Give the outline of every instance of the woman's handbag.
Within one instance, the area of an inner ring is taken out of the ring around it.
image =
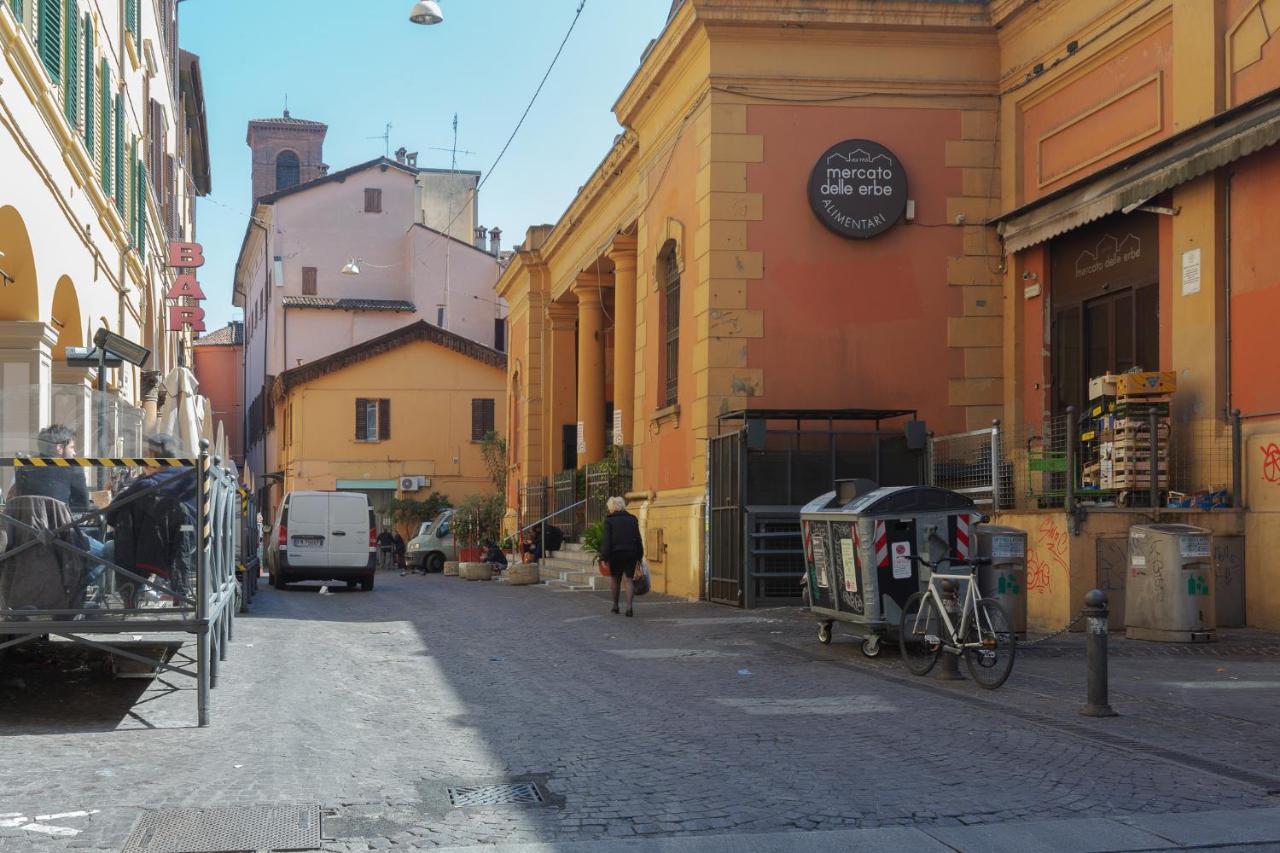
[[[636,567],[635,576],[633,580],[633,593],[638,596],[647,594],[650,590],[651,585],[651,581],[649,565],[647,561],[642,559],[639,565]]]

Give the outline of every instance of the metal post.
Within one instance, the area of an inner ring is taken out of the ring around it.
[[[1070,513],[1074,508],[1074,498],[1076,473],[1075,442],[1078,425],[1075,406],[1068,406],[1066,410],[1065,441],[1065,464],[1064,509]]]
[[[1148,414],[1150,471],[1149,479],[1150,487],[1150,507],[1155,510],[1159,505],[1159,456],[1160,444],[1158,434],[1158,409],[1154,404]]]
[[[963,680],[959,667],[959,656],[943,651],[940,656],[939,664],[935,669],[934,679],[941,681],[952,681]],[[958,624],[958,587],[954,581],[944,580],[940,584],[944,605],[947,611],[948,617],[952,619],[953,624]]]
[[[1242,495],[1242,414],[1240,409],[1235,409],[1231,412],[1232,456],[1232,492],[1231,499],[1233,507],[1240,508],[1245,507]]]
[[[990,447],[991,463],[991,477],[992,509],[993,513],[1001,507],[1000,484],[1000,419],[993,419],[992,424]]]
[[[1108,630],[1108,608],[1106,591],[1095,589],[1086,594],[1084,612],[1087,621],[1086,630],[1087,677],[1087,703],[1078,711],[1082,715],[1096,717],[1118,716],[1108,703],[1108,673],[1107,652]]]
[[[97,347],[98,355],[97,396],[96,405],[98,428],[98,439],[96,443],[97,454],[101,457],[109,457],[115,455],[108,451],[107,445],[106,428],[107,419],[105,394],[106,350],[102,347]],[[106,489],[109,476],[105,467],[100,467],[96,469],[95,479],[99,490]]]
[[[207,565],[205,551],[207,540],[207,491],[206,474],[209,462],[209,440],[201,440],[195,475],[197,480],[196,559],[197,650],[197,683],[198,726],[203,727],[209,724],[208,711],[209,690],[211,685],[211,662],[208,614]]]

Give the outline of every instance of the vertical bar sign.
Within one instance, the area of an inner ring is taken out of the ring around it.
[[[624,445],[622,428],[623,420],[623,411],[619,408],[613,409],[613,445],[620,446]]]
[[[169,306],[169,331],[180,332],[186,327],[199,332],[205,331],[205,313],[198,303],[206,298],[201,288],[194,270],[203,265],[204,259],[200,243],[170,242],[169,247],[168,265],[178,271],[173,284],[166,294],[166,298],[174,300],[179,304]]]

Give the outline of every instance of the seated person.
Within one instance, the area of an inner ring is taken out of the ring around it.
[[[482,562],[488,563],[497,571],[503,570],[507,567],[508,563],[505,553],[491,540],[485,541],[485,549],[482,558]]]
[[[557,552],[563,547],[564,535],[562,530],[554,524],[546,523],[545,528],[545,548],[548,554],[553,554]],[[539,544],[543,541],[541,536],[538,537]]]
[[[84,470],[78,467],[23,467],[16,469],[12,496],[40,496],[54,498],[65,503],[73,515],[85,512],[93,508],[89,497]],[[40,457],[72,458],[76,457],[76,441],[74,432],[64,425],[54,424],[43,429],[38,433],[37,440],[38,453]]]
[[[539,540],[540,538],[538,529],[537,528],[526,532],[521,544],[521,559],[522,563],[530,563],[539,562],[542,557],[542,547]]]
[[[167,580],[174,591],[184,593],[191,587],[195,573],[197,503],[197,485],[196,470],[186,467],[147,467],[143,474],[120,492],[106,509],[106,520],[115,529],[114,561],[144,578],[152,574]],[[176,443],[171,436],[159,434],[147,439],[149,457],[170,458],[178,456]]]

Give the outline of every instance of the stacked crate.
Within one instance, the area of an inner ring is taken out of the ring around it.
[[[1176,386],[1176,374],[1171,371],[1123,374],[1118,377],[1116,402],[1109,430],[1100,437],[1102,459],[1100,466],[1101,488],[1122,492],[1150,491],[1153,485],[1152,476],[1155,471],[1157,489],[1167,489],[1169,481],[1170,405]],[[1156,432],[1154,457],[1151,431],[1153,413]]]
[[[1100,377],[1090,382],[1091,399],[1082,428],[1082,488],[1122,494],[1151,491],[1153,468],[1158,489],[1167,489],[1170,428],[1170,405],[1176,386],[1176,375],[1172,372],[1142,372]],[[1153,460],[1151,430],[1153,413],[1155,417],[1157,445]]]

